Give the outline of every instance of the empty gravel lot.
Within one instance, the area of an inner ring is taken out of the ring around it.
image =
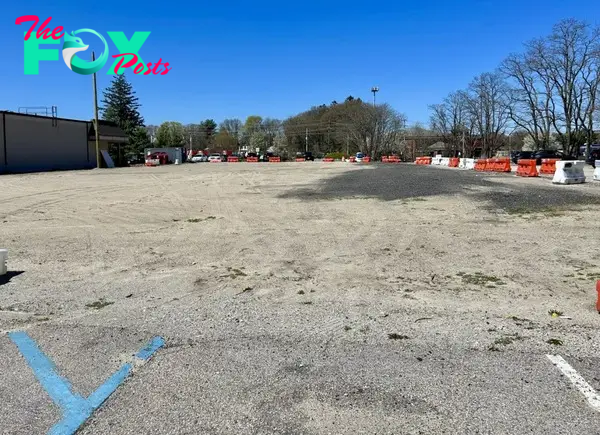
[[[115,392],[80,431],[87,434],[172,433],[201,434],[600,433],[600,415],[545,356],[561,354],[595,390],[600,389],[600,317],[595,309],[595,283],[600,277],[599,243],[600,183],[574,186],[553,186],[549,180],[409,165],[354,165],[305,162],[273,164],[206,164],[0,176],[0,247],[9,249],[9,274],[0,280],[0,434],[45,433],[61,416],[6,333],[22,329],[30,335],[81,395],[88,395],[154,335],[163,336],[167,345]],[[559,311],[570,318],[549,316],[551,310]]]

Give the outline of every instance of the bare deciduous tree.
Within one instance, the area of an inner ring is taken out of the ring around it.
[[[470,84],[467,93],[467,99],[468,111],[474,124],[475,132],[480,139],[483,155],[489,156],[501,147],[503,140],[504,132],[510,118],[510,104],[508,88],[501,75],[497,73],[484,73],[474,79]]]
[[[465,142],[465,146],[472,143],[471,139],[473,126],[472,117],[469,110],[468,100],[468,96],[464,91],[452,92],[441,104],[429,106],[432,113],[430,119],[431,129],[442,138],[447,147],[447,151],[453,155],[457,150],[462,152],[463,139]]]
[[[509,91],[510,100],[509,105],[509,114],[511,119],[517,127],[527,132],[533,142],[536,149],[545,149],[549,147],[552,124],[550,108],[553,86],[547,77],[540,76],[532,66],[533,55],[530,50],[525,54],[512,54],[502,64],[500,69],[506,78],[513,81],[513,86]]]
[[[572,19],[561,21],[555,25],[550,36],[532,43],[534,57],[530,61],[538,74],[552,84],[553,91],[550,103],[551,120],[555,131],[558,135],[566,152],[570,154],[577,154],[577,150],[591,135],[589,125],[593,117],[594,106],[598,85],[597,72],[598,42],[599,38],[597,29],[591,29],[587,23]]]

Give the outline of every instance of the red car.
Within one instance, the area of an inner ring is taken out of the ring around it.
[[[147,159],[154,160],[159,160],[161,165],[170,163],[169,162],[169,158],[167,153],[165,152],[157,152],[150,154]]]

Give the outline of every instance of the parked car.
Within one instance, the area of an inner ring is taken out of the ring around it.
[[[217,154],[219,153],[215,154],[211,154],[208,158],[208,162],[222,162],[222,158],[221,154]]]
[[[357,152],[355,156],[355,161],[358,163],[362,162],[365,156],[365,154],[361,152]]]
[[[534,152],[532,151],[518,151],[517,153],[512,156],[512,161],[515,165],[519,159],[533,159],[534,157]]]
[[[164,152],[155,152],[146,157],[148,158],[146,159],[153,160],[159,160],[161,165],[167,164],[170,163],[168,153]]]
[[[541,165],[542,163],[542,159],[557,158],[561,158],[561,154],[556,151],[550,150],[542,150],[535,152],[531,158],[536,159],[536,163],[537,165]]]
[[[588,159],[587,158],[587,163],[591,165],[595,168],[595,161],[600,160],[600,150],[592,150]]]
[[[200,153],[195,155],[191,158],[191,162],[195,163],[200,162],[204,162],[208,161],[208,157],[205,155]]]

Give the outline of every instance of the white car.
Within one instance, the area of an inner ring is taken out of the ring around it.
[[[195,163],[199,162],[203,162],[207,161],[205,156],[202,154],[196,154],[191,158],[191,162]]]
[[[212,163],[215,162],[221,162],[222,160],[222,158],[220,154],[211,154],[208,158],[208,162]]]

